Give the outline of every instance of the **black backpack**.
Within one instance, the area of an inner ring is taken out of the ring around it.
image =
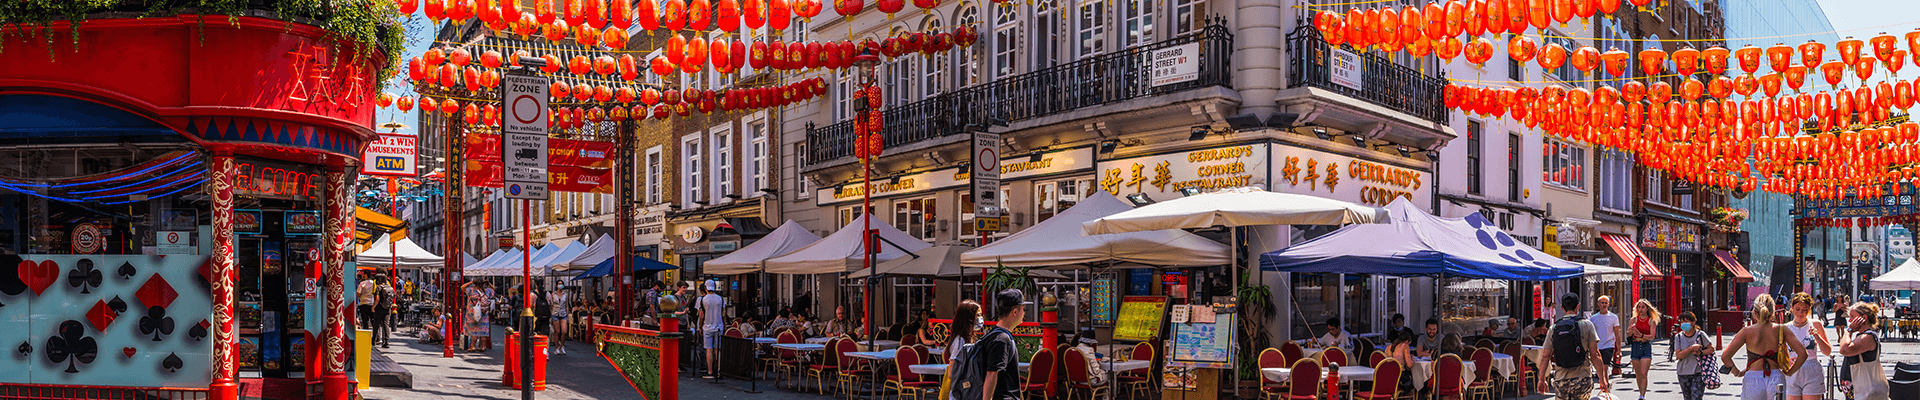
[[[1559,367],[1568,369],[1581,367],[1589,362],[1589,353],[1584,341],[1585,337],[1578,322],[1584,320],[1577,316],[1568,316],[1557,321],[1550,335],[1553,348],[1553,363]]]
[[[980,353],[979,348],[989,342],[1002,338],[1006,339],[1006,344],[1011,345],[1011,333],[1003,329],[991,329],[974,344],[965,346],[957,360],[957,365],[950,365],[952,380],[949,396],[950,400],[969,400],[982,398],[986,392],[995,388],[984,388],[985,373],[998,373],[998,371],[988,371],[984,373],[976,371],[975,364],[982,361],[976,359]]]

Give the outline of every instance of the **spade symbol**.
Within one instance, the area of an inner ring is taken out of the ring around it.
[[[19,275],[19,267],[23,260],[19,255],[7,254],[0,254],[0,293],[11,296],[21,294],[29,288]]]
[[[183,367],[183,360],[175,354],[170,353],[170,355],[163,360],[161,366],[169,372],[176,372]]]
[[[144,335],[152,334],[154,337],[153,341],[161,341],[161,336],[170,334],[174,331],[175,323],[171,317],[166,316],[166,312],[163,307],[153,306],[148,309],[148,315],[141,318],[138,326],[141,333]]]
[[[29,342],[24,341],[17,347],[17,350],[23,357],[32,353],[33,349]]]
[[[106,304],[117,313],[126,313],[128,304],[118,296],[116,296]]]
[[[83,294],[89,294],[92,287],[97,287],[101,285],[103,278],[103,274],[94,268],[94,264],[91,259],[81,259],[76,263],[76,267],[69,272],[67,280],[70,286],[81,288]]]
[[[130,279],[137,273],[137,269],[128,262],[123,262],[122,266],[118,267],[116,274],[123,279]]]
[[[64,372],[71,373],[78,373],[77,364],[89,364],[94,361],[97,355],[98,345],[94,338],[84,336],[85,328],[80,321],[68,320],[61,323],[58,330],[58,336],[50,338],[46,342],[48,360],[56,364],[64,362],[70,364]]]
[[[208,324],[204,319],[202,323],[195,325],[190,328],[188,333],[189,337],[197,341],[201,340],[207,337],[209,333]]]

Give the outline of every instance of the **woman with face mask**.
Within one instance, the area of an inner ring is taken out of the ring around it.
[[[1889,383],[1880,359],[1879,334],[1877,330],[1880,316],[1880,309],[1872,304],[1861,302],[1847,308],[1848,329],[1851,333],[1841,338],[1839,353],[1845,357],[1844,365],[1850,372],[1853,400],[1888,400],[1890,396]]]
[[[1817,302],[1810,294],[1803,292],[1795,295],[1790,302],[1789,310],[1792,317],[1791,322],[1787,324],[1787,330],[1793,334],[1798,343],[1811,355],[1817,349],[1823,355],[1830,356],[1832,352],[1824,327],[1824,323],[1810,316]],[[1827,391],[1825,371],[1819,356],[1805,358],[1797,374],[1786,378],[1786,382],[1784,395],[1786,400],[1820,400]]]
[[[1678,317],[1680,331],[1672,338],[1674,364],[1679,378],[1684,400],[1702,400],[1706,387],[1704,375],[1715,371],[1701,371],[1701,356],[1711,356],[1714,349],[1712,340],[1700,331],[1694,323],[1696,319],[1692,312],[1684,312]]]

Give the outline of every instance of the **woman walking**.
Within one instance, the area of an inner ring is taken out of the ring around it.
[[[961,350],[967,345],[973,343],[976,331],[974,326],[978,323],[981,308],[979,304],[971,300],[963,300],[957,307],[954,318],[950,327],[952,337],[946,348],[945,354],[948,364],[957,363]]]
[[[1817,301],[1810,294],[1803,292],[1795,295],[1789,303],[1789,312],[1792,317],[1791,322],[1787,324],[1787,330],[1793,334],[1799,345],[1811,355],[1817,347],[1821,355],[1830,356],[1833,351],[1825,332],[1825,324],[1817,319],[1810,317]],[[1801,364],[1798,372],[1786,380],[1785,396],[1787,400],[1820,400],[1828,392],[1825,371],[1819,357],[1807,357]]]
[[[1635,303],[1632,314],[1631,324],[1625,333],[1626,339],[1640,399],[1645,400],[1647,391],[1648,374],[1652,361],[1652,344],[1655,334],[1655,328],[1661,324],[1662,316],[1652,305],[1649,300],[1642,298]]]
[[[1722,363],[1728,367],[1734,375],[1742,376],[1742,400],[1772,400],[1777,395],[1776,386],[1783,383],[1783,375],[1792,375],[1799,366],[1801,361],[1808,357],[1804,347],[1789,345],[1791,337],[1787,336],[1783,326],[1775,323],[1775,299],[1769,295],[1755,298],[1752,313],[1753,324],[1743,328],[1737,333],[1720,355]],[[1747,364],[1735,364],[1734,353],[1744,349],[1748,357]],[[1798,356],[1790,359],[1786,358],[1789,354]]]
[[[1889,382],[1879,356],[1880,351],[1879,333],[1877,329],[1880,322],[1880,309],[1872,303],[1859,302],[1847,308],[1847,327],[1851,334],[1841,338],[1839,351],[1845,358],[1844,364],[1850,373],[1852,395],[1854,400],[1889,400],[1890,396]]]
[[[568,329],[572,306],[569,301],[571,296],[569,292],[575,287],[560,287],[559,290],[552,291],[547,296],[547,300],[552,306],[552,329],[554,333],[552,343],[557,354],[567,354],[565,345],[569,334]]]
[[[1702,371],[1702,360],[1713,352],[1713,341],[1693,324],[1697,320],[1691,311],[1681,313],[1678,318],[1680,331],[1672,338],[1673,354],[1676,371],[1679,378],[1683,400],[1702,400],[1706,387],[1705,374],[1718,372],[1714,371]]]

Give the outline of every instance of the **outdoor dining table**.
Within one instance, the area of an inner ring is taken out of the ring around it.
[[[1109,358],[1100,362],[1106,366],[1107,371],[1117,373],[1147,369],[1152,367],[1151,360],[1139,360],[1117,361],[1113,358]]]
[[[1433,359],[1416,357],[1415,362],[1416,366],[1410,369],[1413,384],[1416,389],[1423,389],[1431,376],[1433,365]],[[1493,361],[1494,372],[1506,376],[1510,376],[1515,368],[1512,357],[1502,354],[1494,354]],[[1472,360],[1462,359],[1462,372],[1461,381],[1463,385],[1473,382],[1478,367]]]
[[[1533,362],[1533,364],[1537,365],[1541,364],[1539,360],[1542,349],[1542,346],[1532,345],[1521,345],[1521,354],[1524,358]]]
[[[878,361],[892,360],[896,358],[896,352],[892,351],[871,351],[869,352],[852,352],[844,353],[850,357]]]
[[[778,343],[771,346],[776,349],[805,352],[816,352],[825,350],[825,344],[807,343]]]
[[[949,365],[950,364],[917,364],[909,366],[909,371],[916,374],[929,375],[944,375]],[[1018,364],[1018,368],[1023,371],[1028,370],[1031,364],[1023,362]]]
[[[777,343],[777,338],[767,337],[761,337],[759,338],[753,338],[755,344],[762,345],[766,345],[773,344]]]
[[[1343,383],[1349,383],[1357,381],[1373,381],[1375,377],[1375,369],[1370,367],[1356,366],[1343,366],[1338,370]],[[1262,374],[1267,380],[1284,383],[1289,381],[1291,377],[1291,368],[1264,368],[1260,370]]]

